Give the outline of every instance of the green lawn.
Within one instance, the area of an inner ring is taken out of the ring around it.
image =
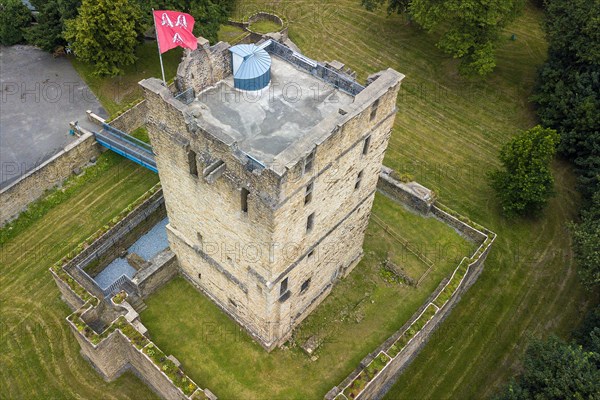
[[[393,387],[389,398],[459,398],[482,398],[489,395],[518,369],[518,360],[530,337],[555,332],[563,336],[579,323],[589,304],[576,276],[566,224],[575,214],[579,204],[574,177],[568,165],[558,162],[554,165],[557,194],[540,220],[511,221],[499,216],[498,205],[484,178],[484,172],[498,165],[496,156],[500,146],[519,130],[529,128],[537,122],[529,101],[536,69],[545,58],[546,46],[540,24],[543,13],[531,7],[504,34],[505,39],[499,51],[497,70],[486,80],[467,80],[456,75],[456,62],[435,48],[436,38],[428,36],[401,17],[364,11],[357,0],[335,0],[325,3],[261,1],[266,9],[283,14],[289,23],[289,35],[309,57],[324,60],[338,59],[357,71],[361,80],[374,71],[391,67],[407,75],[398,102],[399,111],[385,163],[397,170],[413,174],[419,182],[437,191],[444,203],[499,234],[479,281],[468,292],[421,353]],[[124,160],[98,181],[85,185],[78,193],[1,246],[0,289],[0,343],[2,347],[0,381],[3,398],[150,398],[151,392],[130,374],[111,384],[105,383],[79,354],[79,348],[64,319],[68,313],[49,274],[47,268],[156,182],[157,176]],[[148,46],[146,61],[122,78],[102,79],[90,77],[88,67],[74,63],[111,114],[135,98],[138,79],[161,74],[154,50]],[[254,360],[222,359],[243,372],[230,378],[241,383],[236,386],[249,385]],[[306,386],[326,386],[307,372]],[[171,63],[171,77],[178,57],[173,49]],[[514,31],[517,41],[508,40]]]
[[[357,0],[334,0],[315,7],[313,3],[284,1],[275,4],[266,0],[256,0],[253,4],[283,15],[289,23],[289,35],[307,56],[320,60],[339,60],[358,72],[359,80],[380,69],[392,67],[406,75],[398,102],[398,115],[384,163],[400,172],[409,172],[421,183],[435,190],[443,203],[496,232],[498,236],[480,279],[463,298],[439,331],[393,388],[389,398],[457,398],[482,398],[488,396],[517,370],[519,358],[531,336],[543,336],[553,332],[564,336],[579,323],[590,301],[579,284],[575,271],[566,223],[575,216],[579,203],[574,177],[569,166],[560,162],[554,164],[557,194],[542,217],[537,220],[509,220],[500,216],[498,204],[484,177],[486,171],[498,166],[497,153],[501,146],[520,130],[531,128],[537,121],[529,100],[538,66],[545,60],[547,47],[541,25],[543,12],[529,5],[522,16],[505,31],[498,55],[498,65],[494,73],[486,79],[466,79],[456,75],[457,63],[435,47],[436,37],[427,35],[400,15],[387,16],[384,9],[376,13],[366,12]],[[516,33],[517,41],[509,40],[512,33]]]
[[[178,358],[191,378],[203,387],[208,387],[221,398],[263,398],[267,392],[270,398],[318,399],[350,373],[364,357],[404,324],[437,286],[458,264],[459,259],[472,253],[475,247],[442,222],[432,218],[424,218],[405,209],[385,196],[377,195],[374,213],[401,234],[413,238],[414,246],[439,250],[436,266],[418,288],[396,283],[388,283],[381,277],[381,264],[389,251],[396,250],[402,246],[388,239],[389,234],[372,221],[366,234],[364,259],[348,277],[340,282],[322,304],[301,324],[288,348],[267,353],[219,309],[182,278],[178,278],[146,300],[148,307],[141,317],[156,344],[164,351]],[[298,346],[314,335],[323,343],[316,353],[319,359],[313,362]]]
[[[0,246],[0,346],[3,350],[0,355],[0,386],[2,390],[1,398],[16,399],[20,398],[41,399],[85,398],[89,399],[108,398],[150,399],[156,396],[138,379],[129,373],[112,383],[106,383],[80,354],[80,349],[67,325],[65,318],[70,312],[64,303],[48,270],[51,266],[116,215],[129,204],[154,185],[158,180],[157,175],[108,151],[99,160],[107,164],[104,173],[84,183],[59,204],[44,206],[41,218],[32,218],[28,224],[19,225],[19,234],[12,238],[8,235],[0,235],[4,238]]]
[[[265,34],[265,33],[278,32],[284,28],[280,24],[267,20],[259,20],[249,25],[249,29],[255,32]]]
[[[221,25],[218,34],[218,40],[230,43],[230,44],[234,44],[248,33],[241,28],[236,26],[228,25]]]
[[[74,67],[87,84],[111,117],[144,97],[138,84],[140,80],[150,77],[155,77],[161,79],[161,70],[156,42],[146,42],[137,48],[136,53],[138,59],[135,63],[124,68],[125,74],[121,76],[111,77],[100,77],[93,75],[94,67],[75,58],[70,58]],[[168,82],[174,77],[182,55],[182,49],[178,47],[162,54],[165,71],[165,76]]]

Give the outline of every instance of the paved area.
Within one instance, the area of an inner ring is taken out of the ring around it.
[[[85,111],[89,109],[102,116],[107,116],[99,102],[80,77],[66,58],[55,58],[50,54],[31,46],[18,45],[10,47],[0,47],[0,188],[6,186],[60,151],[65,145],[74,140],[69,134],[69,121],[78,120],[82,126],[92,130],[93,125],[87,122]]]
[[[169,246],[166,230],[166,226],[168,223],[168,218],[165,218],[158,223],[150,230],[136,241],[127,251],[129,253],[135,253],[142,257],[145,261],[149,261]],[[125,273],[131,280],[137,271],[128,262],[126,258],[116,258],[103,270],[94,278],[95,280],[102,289],[106,289]]]

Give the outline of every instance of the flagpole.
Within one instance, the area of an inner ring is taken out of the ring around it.
[[[160,50],[160,46],[158,34],[156,25],[156,21],[154,13],[154,9],[152,7],[152,14],[154,22],[156,39],[159,55],[161,69],[163,82],[165,86],[167,86],[164,69],[162,57],[162,54]]]

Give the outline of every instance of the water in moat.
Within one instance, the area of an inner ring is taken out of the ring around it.
[[[167,233],[165,228],[168,223],[168,218],[164,218],[145,234],[138,239],[127,251],[127,253],[135,253],[142,257],[144,260],[149,261],[162,251],[168,247]],[[114,260],[94,278],[97,284],[104,289],[108,287],[124,274],[132,279],[137,271],[130,265],[125,257]]]

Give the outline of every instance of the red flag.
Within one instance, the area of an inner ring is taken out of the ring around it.
[[[158,42],[161,54],[169,50],[178,46],[194,50],[197,48],[197,39],[192,33],[195,21],[190,14],[173,11],[158,10],[153,12]]]

